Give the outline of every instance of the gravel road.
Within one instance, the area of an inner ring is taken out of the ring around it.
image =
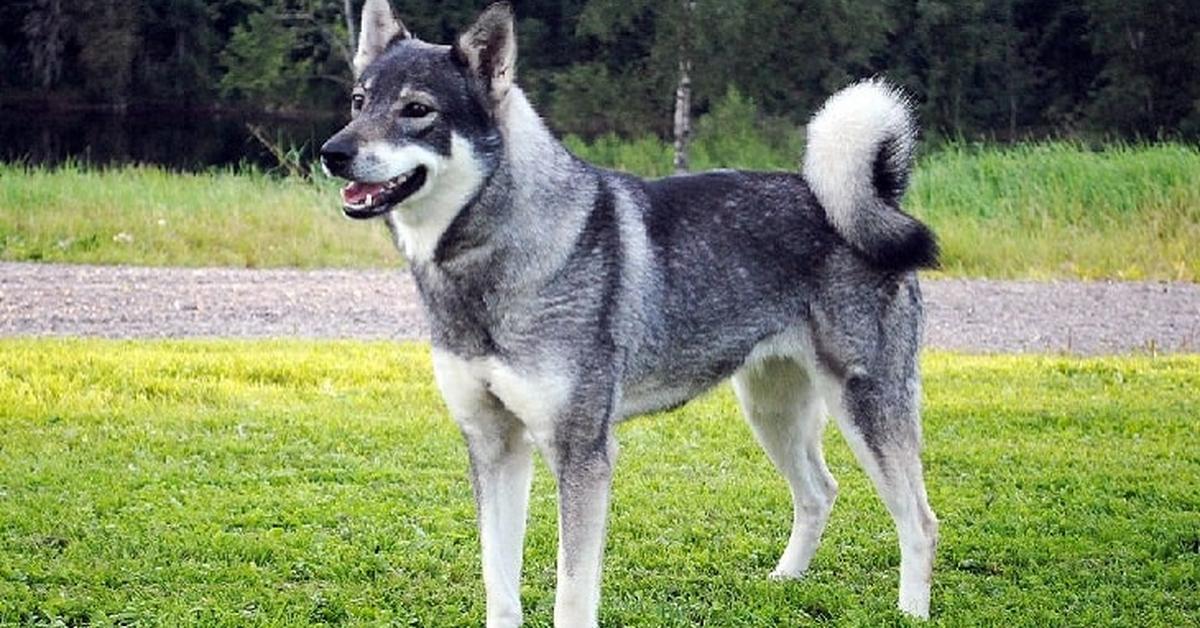
[[[282,270],[194,269],[82,266],[51,264],[0,263],[0,336],[82,336],[116,338],[265,337],[404,339],[424,338],[427,329],[413,282],[404,270]],[[1200,285],[1178,283],[1026,282],[979,280],[928,280],[923,283],[928,308],[927,345],[934,348],[973,352],[1048,352],[1090,355],[1136,352],[1200,352]]]

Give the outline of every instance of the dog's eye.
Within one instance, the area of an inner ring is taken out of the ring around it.
[[[401,117],[412,118],[422,118],[432,113],[433,109],[428,106],[420,103],[413,102],[405,105],[400,112]]]
[[[357,111],[361,110],[364,104],[365,100],[365,96],[362,94],[354,94],[352,97],[352,110]]]

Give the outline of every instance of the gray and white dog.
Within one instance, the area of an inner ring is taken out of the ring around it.
[[[858,83],[833,96],[811,122],[803,174],[722,171],[648,181],[591,166],[570,154],[552,135],[514,81],[516,44],[511,6],[493,4],[448,47],[415,39],[394,16],[386,0],[368,0],[364,8],[350,123],[322,147],[326,171],[351,182],[341,191],[345,214],[353,218],[383,217],[411,266],[432,326],[433,363],[437,384],[466,441],[478,513],[488,626],[516,626],[523,620],[519,594],[532,451],[540,450],[557,481],[559,512],[555,626],[596,626],[607,510],[617,450],[613,427],[627,417],[678,406],[729,377],[759,443],[790,485],[794,506],[791,536],[772,576],[800,578],[808,567],[838,491],[822,457],[822,434],[828,410],[877,487],[897,526],[901,551],[899,608],[913,615],[927,617],[937,524],[926,498],[920,456],[918,351],[922,330],[922,307],[916,269],[933,265],[938,251],[930,230],[898,208],[913,160],[914,124],[904,97],[880,81]]]

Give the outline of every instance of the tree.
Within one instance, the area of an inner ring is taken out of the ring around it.
[[[676,85],[679,44],[671,24],[682,5],[679,0],[661,3],[650,0],[591,0],[585,6],[580,16],[575,35],[591,42],[594,51],[588,64],[594,75],[609,78],[581,94],[599,102],[614,115],[624,112],[622,124],[610,130],[629,135],[650,132],[663,136],[672,130],[667,115],[672,103],[670,93]],[[561,103],[581,100],[580,95],[574,91],[581,85],[558,81],[554,93],[556,109],[561,110]],[[588,134],[588,129],[568,126],[566,130]]]
[[[219,37],[214,24],[218,9],[203,0],[156,0],[142,3],[141,22],[147,25],[141,33],[134,80],[137,91],[142,98],[174,102],[208,102],[217,95],[215,57],[219,44]]]
[[[729,86],[737,87],[740,92],[752,96],[766,114],[787,116],[797,122],[805,120],[828,95],[855,80],[890,70],[878,54],[886,48],[888,34],[892,27],[892,17],[886,5],[875,0],[807,0],[800,2],[781,0],[756,0],[747,2],[714,2],[697,14],[698,32],[697,57],[706,69],[693,77],[701,111],[715,100],[722,98]]]
[[[1024,134],[1098,133],[1137,137],[1170,136],[1200,137],[1200,2],[1187,0],[619,0],[521,0],[518,15],[520,83],[558,131],[593,137],[605,134],[675,138],[678,169],[700,154],[688,139],[699,126],[691,120],[710,114],[732,88],[754,102],[761,122],[801,124],[828,95],[854,80],[880,74],[905,86],[921,109],[923,127],[948,135],[1018,137]],[[360,0],[14,0],[0,4],[0,100],[84,98],[86,103],[122,106],[136,94],[139,102],[187,103],[191,107],[230,103],[265,109],[344,110]],[[411,31],[428,42],[448,42],[477,15],[481,0],[390,0]]]
[[[85,88],[89,93],[118,108],[128,106],[134,74],[134,62],[139,50],[141,25],[137,3],[133,0],[87,0],[80,5],[85,18],[78,20],[79,63],[83,71]]]
[[[694,17],[696,2],[692,0],[681,0],[683,13],[680,19],[682,32],[678,40],[678,81],[676,91],[674,115],[674,168],[677,173],[687,172],[689,168],[688,147],[691,134],[691,93],[691,76],[693,61],[692,51],[693,47]]]
[[[221,92],[227,97],[259,104],[276,110],[335,107],[353,81],[353,48],[349,46],[344,3],[328,0],[259,0],[255,10],[234,28],[219,58],[225,72],[220,81]]]
[[[222,93],[229,97],[254,102],[270,107],[282,107],[290,103],[303,102],[307,85],[304,77],[311,73],[311,60],[301,58],[295,53],[302,45],[297,30],[287,28],[277,14],[265,10],[250,15],[244,23],[235,28],[229,41],[220,55],[220,60],[226,71],[220,82]]]
[[[724,0],[672,0],[668,2],[656,2],[649,0],[593,0],[586,5],[580,18],[578,35],[593,38],[611,53],[608,58],[609,71],[621,73],[623,86],[637,85],[637,91],[662,91],[663,96],[653,97],[650,102],[673,102],[672,133],[675,143],[675,167],[677,171],[687,170],[687,150],[691,129],[694,60],[699,40],[704,38],[697,15]],[[648,123],[647,129],[664,128],[664,123]],[[671,89],[672,99],[667,99],[665,91]],[[622,69],[621,59],[630,59]]]
[[[1100,62],[1093,53],[1088,37],[1088,17],[1079,0],[1031,0],[1017,5],[1017,27],[1024,37],[1023,45],[1027,60],[1027,79],[1021,90],[1021,107],[1025,112],[1024,124],[1035,126],[1037,130],[1050,130],[1072,134],[1083,129],[1085,121],[1083,108],[1089,99],[1092,87],[1100,70]]]
[[[35,0],[31,11],[25,16],[22,31],[26,38],[29,54],[31,68],[36,84],[45,90],[52,87],[58,80],[62,73],[67,23],[67,15],[63,8],[62,0]]]
[[[343,16],[345,21],[347,34],[348,50],[356,50],[358,38],[356,29],[357,23],[356,15],[351,0],[343,0],[342,4],[343,8]]]
[[[1130,3],[1119,0],[1086,0],[1093,52],[1103,60],[1103,68],[1094,84],[1094,100],[1088,107],[1089,114],[1099,124],[1129,134],[1150,136],[1200,130],[1200,80],[1200,4],[1191,0],[1159,0],[1150,8],[1144,3]]]

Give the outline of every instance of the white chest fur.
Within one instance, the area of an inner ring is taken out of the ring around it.
[[[465,359],[446,351],[435,348],[432,353],[435,379],[453,417],[463,430],[489,430],[496,418],[485,411],[489,395],[500,401],[504,408],[522,422],[536,442],[547,443],[553,438],[554,419],[568,402],[571,391],[571,380],[561,371],[549,368],[533,371],[517,369],[494,357]]]

